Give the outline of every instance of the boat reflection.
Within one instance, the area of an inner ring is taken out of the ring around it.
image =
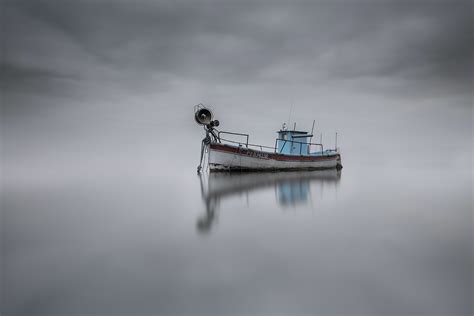
[[[197,221],[197,230],[204,233],[210,231],[217,216],[221,201],[234,196],[246,196],[248,201],[248,193],[260,190],[266,190],[274,188],[277,203],[284,208],[293,207],[298,205],[305,204],[312,200],[311,187],[317,186],[322,195],[324,185],[331,183],[335,186],[337,186],[341,176],[341,170],[330,169],[332,170],[312,171],[278,172],[252,173],[212,173],[208,175],[200,175],[201,193],[205,205],[206,213],[199,217]]]

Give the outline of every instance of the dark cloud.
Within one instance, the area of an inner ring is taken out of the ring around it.
[[[293,82],[310,85],[343,80],[356,80],[367,83],[366,89],[381,79],[389,80],[395,88],[404,85],[407,90],[431,92],[441,87],[444,93],[469,92],[472,87],[473,63],[472,1],[460,1],[452,3],[445,1],[328,1],[312,2],[306,1],[269,3],[265,2],[196,2],[58,1],[13,1],[6,4],[5,63],[16,63],[20,67],[43,68],[55,75],[91,77],[120,74],[131,79],[128,85],[140,84],[154,76],[205,82],[238,84],[251,82],[273,84]]]
[[[0,87],[5,91],[22,93],[24,87],[29,87],[28,92],[45,93],[67,90],[71,81],[79,80],[79,77],[73,74],[66,74],[60,71],[57,71],[53,69],[43,68],[35,68],[34,66],[16,65],[13,63],[7,63],[2,67],[2,71],[0,75]]]
[[[249,132],[254,142],[271,144],[274,130],[288,117],[290,103],[294,105],[291,120],[309,128],[315,118],[320,132],[339,130],[344,140],[356,150],[372,148],[375,143],[391,152],[398,145],[417,150],[425,157],[426,144],[432,152],[437,152],[440,141],[451,144],[453,156],[472,142],[472,1],[466,1],[283,1],[215,1],[88,1],[54,0],[22,1],[3,1],[2,35],[4,51],[2,63],[2,130],[11,140],[12,147],[19,148],[19,139],[24,140],[25,153],[35,144],[54,141],[69,148],[72,139],[87,144],[102,134],[124,139],[131,137],[130,127],[148,129],[166,127],[166,131],[186,138],[196,131],[192,118],[192,105],[202,102],[212,106],[224,129]],[[54,127],[67,127],[68,133],[57,133]],[[148,142],[143,134],[132,142]],[[157,134],[166,137],[157,130],[148,141],[153,143]],[[113,143],[104,137],[101,145]]]

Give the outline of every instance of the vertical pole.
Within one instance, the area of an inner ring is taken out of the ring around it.
[[[321,132],[320,137],[320,141],[322,154],[324,152],[323,145],[322,146],[322,141],[323,137]]]
[[[296,129],[296,122],[294,122],[294,127],[293,131],[297,130]]]
[[[335,137],[335,149],[337,152],[337,132],[336,130]]]
[[[293,106],[293,102],[292,101],[289,113],[288,122],[288,127],[291,119],[292,110]]]
[[[315,120],[313,120],[312,128],[311,133],[311,135],[308,146],[308,154],[310,154],[311,143],[314,130],[315,122]]]

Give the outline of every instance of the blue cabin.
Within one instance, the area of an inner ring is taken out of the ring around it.
[[[303,131],[289,130],[285,130],[281,129],[283,130],[278,131],[277,146],[278,153],[290,155],[309,155],[309,148],[308,144],[309,142],[309,138],[313,136],[307,132]]]

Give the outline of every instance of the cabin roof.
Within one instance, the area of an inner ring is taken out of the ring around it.
[[[298,134],[308,134],[308,132],[304,131],[288,130],[280,130],[278,131],[277,132],[277,133],[281,133],[283,134],[287,133]]]

